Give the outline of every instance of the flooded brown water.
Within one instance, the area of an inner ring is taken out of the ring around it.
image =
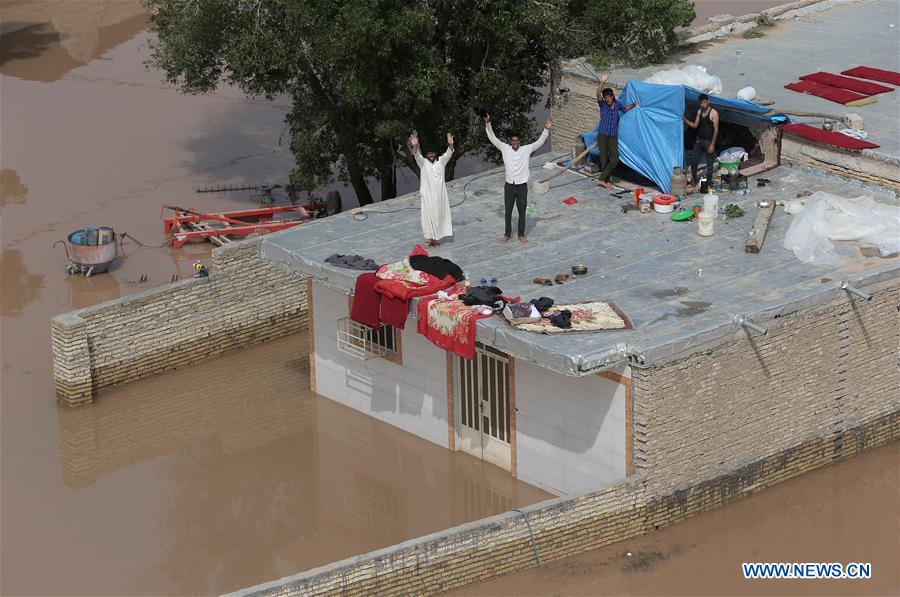
[[[286,103],[248,102],[234,89],[188,98],[161,84],[159,74],[145,72],[145,18],[139,2],[130,0],[2,1],[2,103],[0,107],[2,266],[2,387],[0,433],[2,460],[1,532],[2,595],[101,595],[216,594],[269,580],[549,497],[545,492],[515,481],[504,471],[434,445],[309,393],[307,342],[303,334],[104,393],[92,406],[71,410],[56,405],[50,369],[49,322],[54,315],[190,276],[193,259],[209,259],[209,246],[197,245],[174,251],[128,245],[109,273],[85,278],[64,274],[65,255],[51,244],[83,225],[110,225],[149,244],[163,241],[161,206],[165,203],[213,211],[255,206],[252,194],[196,194],[196,186],[284,181],[293,161],[280,140]]]
[[[459,595],[900,595],[900,443],[896,443],[807,474],[730,505],[640,538],[459,590]],[[742,575],[741,562],[871,562],[873,578],[864,580],[746,580]]]
[[[298,335],[105,393],[94,405],[72,411],[56,406],[50,371],[49,321],[54,315],[190,276],[192,260],[209,258],[209,246],[198,245],[175,251],[125,245],[125,254],[106,275],[84,278],[64,274],[65,255],[51,244],[84,225],[109,225],[151,244],[163,241],[161,206],[165,203],[206,210],[236,209],[256,205],[251,194],[196,194],[196,186],[283,182],[293,162],[281,138],[287,102],[250,102],[232,88],[193,98],[180,95],[142,67],[146,54],[145,16],[137,0],[0,0],[0,275],[0,493],[0,592],[4,595],[102,595],[211,594],[247,586],[546,498],[546,494],[461,454],[451,453],[309,393],[305,337]]]

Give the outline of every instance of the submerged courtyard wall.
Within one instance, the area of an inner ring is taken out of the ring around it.
[[[133,381],[198,362],[210,357],[298,331],[307,325],[306,277],[260,259],[258,239],[221,246],[213,251],[213,267],[208,277],[184,280],[57,316],[51,323],[54,381],[58,399],[70,407],[90,403],[101,388]]]

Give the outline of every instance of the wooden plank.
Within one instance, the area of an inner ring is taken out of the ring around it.
[[[745,246],[745,252],[750,253],[759,253],[765,240],[769,228],[775,211],[775,201],[769,207],[759,208],[753,227],[748,236],[747,242]]]

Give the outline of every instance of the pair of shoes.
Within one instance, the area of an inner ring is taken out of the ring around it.
[[[573,278],[572,277],[572,276],[568,274],[564,273],[558,273],[554,278],[554,279],[557,284],[561,284]]]
[[[552,286],[553,285],[553,281],[551,279],[543,277],[537,277],[532,280],[535,284]]]
[[[528,242],[527,238],[523,235],[522,235],[518,237],[519,241],[524,244],[527,244]]]
[[[508,235],[504,235],[501,239],[501,243],[506,243],[508,242],[510,238]]]

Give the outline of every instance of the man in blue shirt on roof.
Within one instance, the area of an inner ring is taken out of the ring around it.
[[[640,103],[636,101],[626,106],[617,100],[612,89],[603,87],[609,78],[609,72],[604,72],[601,77],[596,94],[600,112],[600,119],[598,127],[597,145],[600,157],[600,163],[601,171],[597,181],[602,186],[611,190],[613,186],[609,181],[610,174],[619,164],[618,139],[618,133],[620,112],[626,113]]]

